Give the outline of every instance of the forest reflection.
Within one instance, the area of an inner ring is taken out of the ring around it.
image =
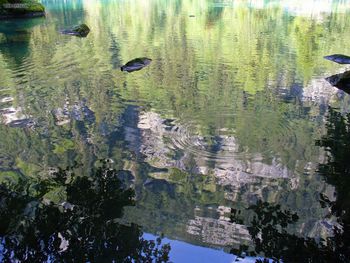
[[[318,171],[327,183],[335,187],[335,192],[334,196],[327,196],[320,193],[320,202],[322,207],[330,209],[327,218],[336,217],[336,222],[332,225],[327,225],[331,231],[331,235],[324,239],[303,238],[297,235],[288,233],[287,226],[297,222],[299,218],[297,213],[287,210],[282,209],[280,205],[259,201],[254,205],[250,206],[246,209],[254,213],[254,217],[247,228],[254,242],[254,249],[242,246],[238,249],[232,249],[232,253],[240,255],[244,254],[253,256],[262,255],[267,258],[261,259],[257,259],[256,262],[271,262],[268,260],[273,260],[273,262],[349,262],[350,254],[350,195],[349,191],[350,187],[350,163],[347,161],[350,157],[350,114],[344,116],[335,109],[329,107],[329,112],[326,125],[327,133],[315,143],[326,150],[328,154],[328,159],[326,163],[319,165]],[[231,218],[232,222],[241,223],[244,221],[240,217],[240,212],[232,208]]]
[[[51,172],[49,179],[39,181],[22,180],[14,186],[5,181],[0,187],[0,212],[1,260],[5,262],[18,261],[38,261],[67,262],[73,260],[79,261],[154,262],[169,262],[169,244],[162,245],[161,240],[149,241],[142,238],[142,230],[135,224],[122,224],[123,207],[134,205],[134,191],[126,187],[120,179],[124,172],[110,169],[107,161],[102,161],[100,166],[92,171],[90,176],[80,176],[75,173],[76,165]],[[343,115],[335,109],[329,108],[326,125],[327,133],[315,143],[329,152],[327,163],[319,164],[318,173],[323,176],[325,182],[335,187],[335,196],[320,195],[321,206],[329,209],[328,217],[336,217],[336,223],[328,226],[333,234],[324,239],[304,238],[288,232],[288,226],[297,222],[299,217],[295,212],[284,209],[279,205],[260,201],[246,209],[255,215],[249,224],[245,223],[254,244],[253,248],[242,245],[239,249],[232,249],[232,253],[239,255],[262,256],[267,258],[255,260],[259,262],[267,262],[271,259],[275,262],[347,262],[350,255],[350,236],[349,232],[350,222],[349,210],[350,166],[347,161],[350,157],[350,114]],[[66,202],[53,203],[46,194],[53,188],[65,188]],[[237,210],[232,209],[231,222],[241,224],[245,221]]]
[[[52,172],[50,180],[45,180],[38,182],[22,182],[13,188],[9,184],[3,183],[0,187],[0,219],[1,223],[0,234],[1,239],[0,256],[0,262],[130,262],[168,262],[170,248],[168,244],[162,245],[160,237],[156,241],[142,239],[142,232],[137,224],[122,224],[120,220],[125,206],[133,205],[134,190],[123,188],[122,182],[118,178],[118,171],[107,168],[107,162],[104,161],[101,166],[93,171],[90,176],[81,176],[74,174],[75,166],[65,168]],[[62,187],[66,190],[66,201],[60,204],[52,202],[46,195],[50,189]]]
[[[63,262],[74,260],[81,261],[104,262],[169,262],[170,244],[161,245],[161,240],[151,241],[143,239],[141,229],[135,224],[122,224],[123,207],[134,205],[134,191],[130,189],[119,179],[123,172],[110,169],[107,161],[102,161],[99,167],[94,169],[90,176],[80,176],[75,173],[77,165],[51,172],[49,179],[38,181],[23,180],[14,186],[4,180],[0,188],[0,211],[1,261],[10,262],[15,260],[24,261],[54,261],[59,260]],[[284,209],[280,205],[259,201],[246,209],[254,213],[254,218],[246,225],[254,245],[253,247],[242,246],[238,249],[232,249],[232,253],[239,255],[263,256],[267,258],[255,260],[259,262],[267,262],[271,259],[275,262],[347,262],[350,255],[350,219],[349,212],[350,165],[347,161],[350,157],[350,113],[344,116],[335,109],[329,108],[326,125],[327,133],[315,143],[329,152],[327,162],[319,165],[318,171],[327,183],[335,187],[335,196],[320,195],[321,206],[329,209],[328,218],[335,217],[336,223],[328,226],[333,234],[325,239],[304,238],[288,232],[287,227],[299,220],[297,213]],[[66,201],[59,204],[49,200],[47,194],[50,190],[61,187],[65,189]],[[240,224],[246,221],[236,210],[232,210],[231,221]]]
[[[304,3],[273,1],[236,1],[232,4],[198,0],[190,1],[122,1],[44,0],[48,13],[46,18],[0,25],[0,138],[7,138],[0,141],[0,182],[5,182],[0,192],[1,233],[0,257],[7,261],[31,259],[35,261],[73,258],[77,261],[99,261],[103,256],[108,261],[148,261],[148,255],[156,261],[168,261],[169,247],[142,239],[142,231],[149,233],[163,233],[167,237],[206,247],[228,250],[240,243],[249,246],[245,251],[277,260],[293,261],[293,253],[304,257],[299,261],[335,262],[348,251],[332,252],[332,239],[326,239],[336,219],[325,219],[326,209],[342,211],[332,198],[317,194],[333,192],[333,186],[349,188],[340,176],[341,183],[332,179],[323,165],[316,174],[315,169],[323,154],[312,142],[322,134],[328,104],[348,109],[349,97],[326,83],[324,77],[335,73],[334,64],[323,59],[323,55],[339,52],[347,53],[350,33],[349,1],[311,1],[315,9]],[[125,178],[135,191],[135,207],[133,191],[127,190],[114,174],[103,180],[96,177],[110,170],[100,167],[89,177],[96,160],[109,157],[115,161],[116,174]],[[133,57],[149,56],[154,61],[145,69],[129,74],[119,68]],[[85,40],[59,34],[60,30],[84,22],[93,29]],[[47,178],[46,171],[52,167],[72,165],[75,160],[84,167],[64,169]],[[348,123],[346,118],[332,110],[327,122]],[[343,216],[339,211],[338,238],[346,236]],[[243,212],[233,218],[237,224],[232,224],[229,219],[230,207]],[[318,143],[324,147],[325,137]],[[333,151],[342,151],[341,144]],[[232,251],[241,252],[236,246]]]

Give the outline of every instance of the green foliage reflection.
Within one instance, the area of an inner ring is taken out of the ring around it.
[[[135,224],[128,225],[122,224],[118,219],[123,215],[123,207],[133,205],[134,192],[130,189],[124,189],[116,171],[108,168],[105,162],[102,166],[93,171],[91,177],[75,175],[73,167],[59,170],[52,175],[52,180],[39,182],[29,187],[36,190],[28,194],[29,185],[23,184],[22,188],[15,191],[4,185],[0,185],[0,234],[2,246],[0,257],[3,261],[63,262],[168,262],[170,246],[166,245],[161,246],[161,240],[151,241],[143,239],[141,229]],[[60,204],[54,203],[44,197],[50,188],[62,186],[66,189],[66,201]]]
[[[295,235],[289,234],[286,229],[288,225],[292,224],[298,221],[298,215],[287,210],[282,210],[279,205],[275,205],[265,202],[258,201],[256,205],[252,205],[247,209],[254,213],[254,217],[248,228],[249,232],[253,239],[254,243],[254,251],[249,251],[247,247],[242,246],[237,250],[232,250],[233,253],[241,254],[244,251],[251,255],[263,255],[268,258],[273,259],[274,262],[349,262],[350,256],[350,167],[348,160],[350,157],[350,114],[344,115],[330,107],[326,125],[327,133],[323,136],[321,140],[317,141],[317,145],[322,147],[328,152],[328,159],[326,163],[319,165],[319,172],[327,183],[335,186],[335,196],[329,197],[323,194],[320,195],[320,202],[323,207],[328,207],[330,212],[328,217],[335,216],[336,220],[333,224],[328,226],[332,231],[332,235],[325,239],[317,240],[310,238],[305,238]],[[235,211],[230,219],[235,222],[241,222],[241,219],[237,216]],[[264,262],[269,262],[266,258]]]

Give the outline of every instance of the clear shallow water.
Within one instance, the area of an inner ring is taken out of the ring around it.
[[[349,96],[328,84],[323,78],[347,69],[323,59],[324,55],[335,53],[350,54],[349,39],[349,1],[253,1],[247,2],[175,1],[43,1],[48,15],[43,19],[0,21],[0,105],[2,117],[0,151],[1,179],[14,187],[20,182],[19,177],[46,179],[53,167],[71,165],[74,161],[83,164],[79,173],[88,173],[99,159],[110,158],[114,161],[114,168],[125,171],[125,183],[132,186],[136,194],[136,206],[125,209],[124,220],[138,224],[143,231],[201,246],[222,249],[228,252],[242,244],[254,247],[247,227],[254,216],[246,208],[260,200],[298,213],[299,221],[288,226],[288,233],[317,239],[332,235],[328,226],[336,223],[336,218],[325,218],[329,211],[321,206],[319,199],[320,192],[332,198],[335,187],[318,173],[319,165],[327,161],[325,152],[314,143],[326,133],[328,106],[337,107],[342,112],[348,112]],[[92,31],[85,39],[58,34],[60,30],[81,23],[87,23]],[[152,58],[152,63],[140,71],[129,73],[120,71],[120,66],[137,57]],[[56,203],[65,202],[66,188],[52,187],[44,197]],[[231,222],[231,208],[242,211],[244,222]]]

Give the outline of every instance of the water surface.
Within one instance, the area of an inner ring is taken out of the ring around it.
[[[125,208],[123,221],[137,224],[146,232],[185,244],[195,253],[201,253],[198,245],[210,253],[217,248],[217,258],[227,259],[229,253],[244,245],[252,250],[254,243],[248,228],[255,214],[246,208],[260,201],[297,213],[299,219],[286,227],[287,234],[318,240],[332,236],[332,227],[337,224],[337,217],[327,217],[329,209],[320,204],[320,193],[333,200],[337,186],[325,179],[319,171],[321,165],[327,163],[327,152],[315,142],[327,134],[330,106],[343,114],[348,113],[349,95],[333,87],[325,80],[327,76],[345,71],[346,67],[324,60],[323,56],[335,53],[350,54],[350,1],[342,1],[167,1],[158,0],[144,1],[94,0],[62,1],[48,0],[43,2],[47,9],[47,18],[0,21],[0,111],[2,123],[0,127],[0,180],[15,189],[22,180],[47,180],[52,169],[77,163],[82,164],[79,173],[86,174],[102,159],[111,158],[115,169],[124,171],[120,176],[124,183],[135,190],[135,206]],[[137,57],[152,58],[152,63],[139,71],[128,73],[120,70],[120,66]],[[86,23],[92,30],[86,38],[61,35],[59,31],[80,23]],[[51,187],[44,197],[56,204],[66,201],[67,193],[65,187]],[[242,220],[233,220],[231,215],[240,210]]]

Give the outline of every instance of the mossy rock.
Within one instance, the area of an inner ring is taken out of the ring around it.
[[[85,24],[80,24],[82,25],[75,26],[73,29],[73,31],[82,36],[85,35],[87,35],[90,31],[89,27]]]
[[[45,8],[42,4],[35,2],[33,2],[29,4],[28,5],[27,11],[30,12],[45,12]]]
[[[81,25],[74,26],[74,27],[70,29],[63,30],[59,31],[63,34],[76,36],[81,37],[85,37],[89,34],[90,30],[88,26],[85,24],[79,24]]]
[[[34,0],[30,0],[20,1],[13,3],[13,1],[1,0],[0,1],[0,19],[17,18],[21,18],[40,17],[45,15],[45,7],[40,3]]]

